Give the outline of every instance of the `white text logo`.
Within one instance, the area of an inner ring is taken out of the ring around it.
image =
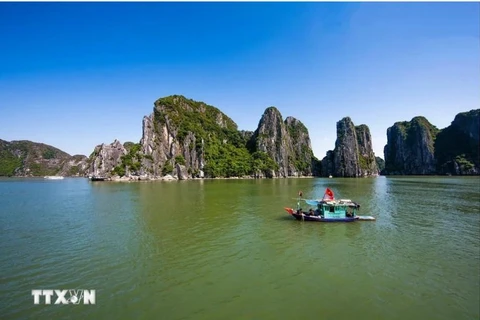
[[[95,304],[95,290],[73,289],[68,290],[32,290],[32,295],[34,298],[34,304],[38,304],[42,303],[47,304],[80,304],[81,302],[84,304]],[[41,299],[42,296],[45,299]]]

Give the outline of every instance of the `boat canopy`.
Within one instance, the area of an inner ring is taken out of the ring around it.
[[[336,200],[334,196],[334,194],[332,190],[328,188],[326,188],[323,198],[319,200],[320,199],[298,199],[305,201],[308,205],[313,206],[325,205],[334,206],[340,206],[359,207],[359,205],[355,202],[349,199],[342,199]],[[303,193],[299,191],[299,196],[301,197]]]

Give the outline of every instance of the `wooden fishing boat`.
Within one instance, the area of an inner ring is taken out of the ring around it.
[[[371,216],[366,216],[356,215],[361,205],[348,199],[335,200],[333,191],[327,188],[322,200],[318,200],[298,199],[304,201],[309,205],[317,208],[305,211],[300,208],[300,202],[297,203],[297,209],[289,208],[283,208],[297,220],[321,222],[344,222],[367,221],[375,221],[376,219]],[[299,195],[301,198],[301,191]]]

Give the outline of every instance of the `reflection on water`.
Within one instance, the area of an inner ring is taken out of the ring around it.
[[[0,288],[4,303],[2,319],[45,318],[156,319],[159,315],[167,319],[238,319],[249,318],[274,319],[321,318],[398,319],[474,319],[479,317],[479,197],[478,179],[449,177],[380,177],[369,179],[206,180],[173,182],[114,183],[92,183],[82,179],[67,179],[60,181],[28,180],[0,180],[1,259],[3,271]],[[302,190],[305,198],[321,198],[326,187],[333,189],[337,198],[347,198],[361,203],[360,214],[376,216],[377,221],[333,224],[296,221],[283,210],[284,206],[295,206],[298,191]],[[89,287],[97,290],[97,305],[91,306],[33,306],[30,289]]]

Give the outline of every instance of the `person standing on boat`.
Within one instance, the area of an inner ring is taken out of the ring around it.
[[[299,200],[297,203],[297,213],[300,214],[302,210],[301,211],[300,204],[300,199]],[[303,197],[303,192],[301,191],[300,190],[298,194],[299,198],[301,198]]]
[[[347,209],[346,213],[346,217],[353,217],[353,211],[352,207],[348,206]]]

